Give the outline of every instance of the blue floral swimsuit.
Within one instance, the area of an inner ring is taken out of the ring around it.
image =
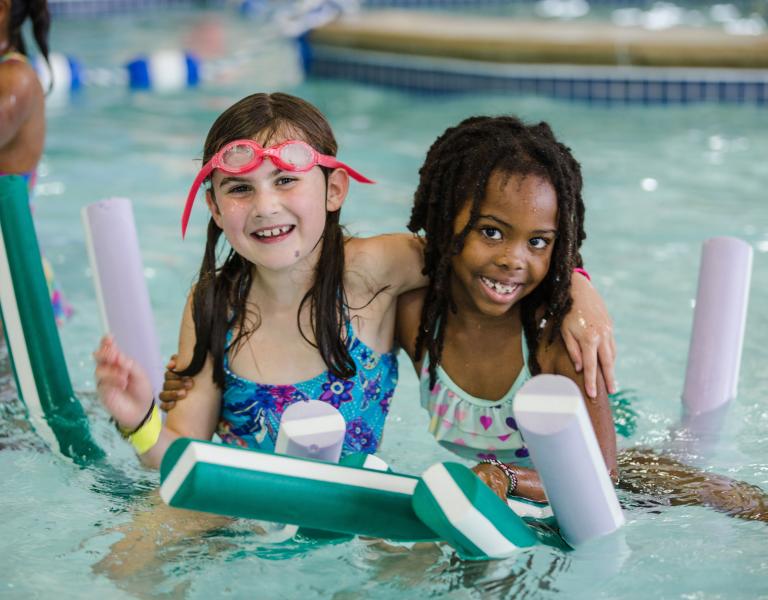
[[[224,356],[225,383],[217,433],[224,443],[274,452],[282,412],[292,404],[299,401],[318,400],[329,403],[340,411],[346,422],[347,428],[342,454],[376,452],[398,378],[398,365],[395,351],[381,354],[371,349],[355,336],[351,323],[346,321],[347,346],[357,371],[350,379],[341,379],[326,371],[308,380],[291,385],[273,385],[256,383],[239,376],[230,370],[228,353],[232,338],[232,331],[227,336],[227,351]]]

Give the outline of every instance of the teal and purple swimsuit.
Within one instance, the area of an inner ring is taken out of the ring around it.
[[[395,352],[377,353],[356,337],[349,321],[346,322],[347,339],[346,343],[357,372],[348,379],[337,378],[327,370],[313,378],[291,385],[273,385],[256,383],[239,376],[230,370],[228,352],[224,355],[225,383],[217,433],[224,443],[274,452],[280,420],[285,408],[296,402],[314,400],[326,402],[338,409],[346,421],[347,429],[341,455],[356,453],[375,453],[380,443],[383,428],[398,378],[398,365]],[[228,350],[231,345],[232,332],[227,336]]]

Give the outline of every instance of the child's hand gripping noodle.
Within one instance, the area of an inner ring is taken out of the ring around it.
[[[104,337],[94,356],[96,367],[95,374],[98,381],[99,395],[106,409],[112,416],[121,434],[130,440],[138,454],[143,454],[152,448],[158,442],[162,426],[159,410],[154,402],[152,387],[147,376],[138,364],[121,353],[114,342],[110,337]]]

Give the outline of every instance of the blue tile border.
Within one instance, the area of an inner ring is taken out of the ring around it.
[[[367,9],[412,9],[417,10],[440,9],[465,9],[510,6],[533,6],[537,0],[362,0],[361,5]],[[630,7],[644,9],[650,8],[656,0],[589,0],[590,5],[614,7]],[[738,5],[743,4],[749,4],[743,0],[733,0],[732,4]]]
[[[571,100],[610,104],[685,104],[695,102],[706,102],[768,105],[768,70],[732,70],[726,69],[559,65],[499,64],[358,50],[311,44],[303,40],[305,68],[310,76],[325,78],[342,79],[430,94],[485,92],[538,95]]]
[[[55,17],[82,17],[101,16],[149,11],[154,9],[210,7],[226,6],[226,0],[49,0],[48,4],[51,15]]]

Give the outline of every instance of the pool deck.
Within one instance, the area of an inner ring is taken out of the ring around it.
[[[653,31],[637,27],[621,27],[607,23],[592,22],[522,21],[510,18],[492,18],[450,14],[392,10],[380,10],[347,16],[312,32],[309,37],[313,44],[407,55],[434,56],[497,63],[604,65],[668,67],[698,67],[748,69],[768,69],[768,35],[746,36],[732,35],[715,28],[674,28]]]

